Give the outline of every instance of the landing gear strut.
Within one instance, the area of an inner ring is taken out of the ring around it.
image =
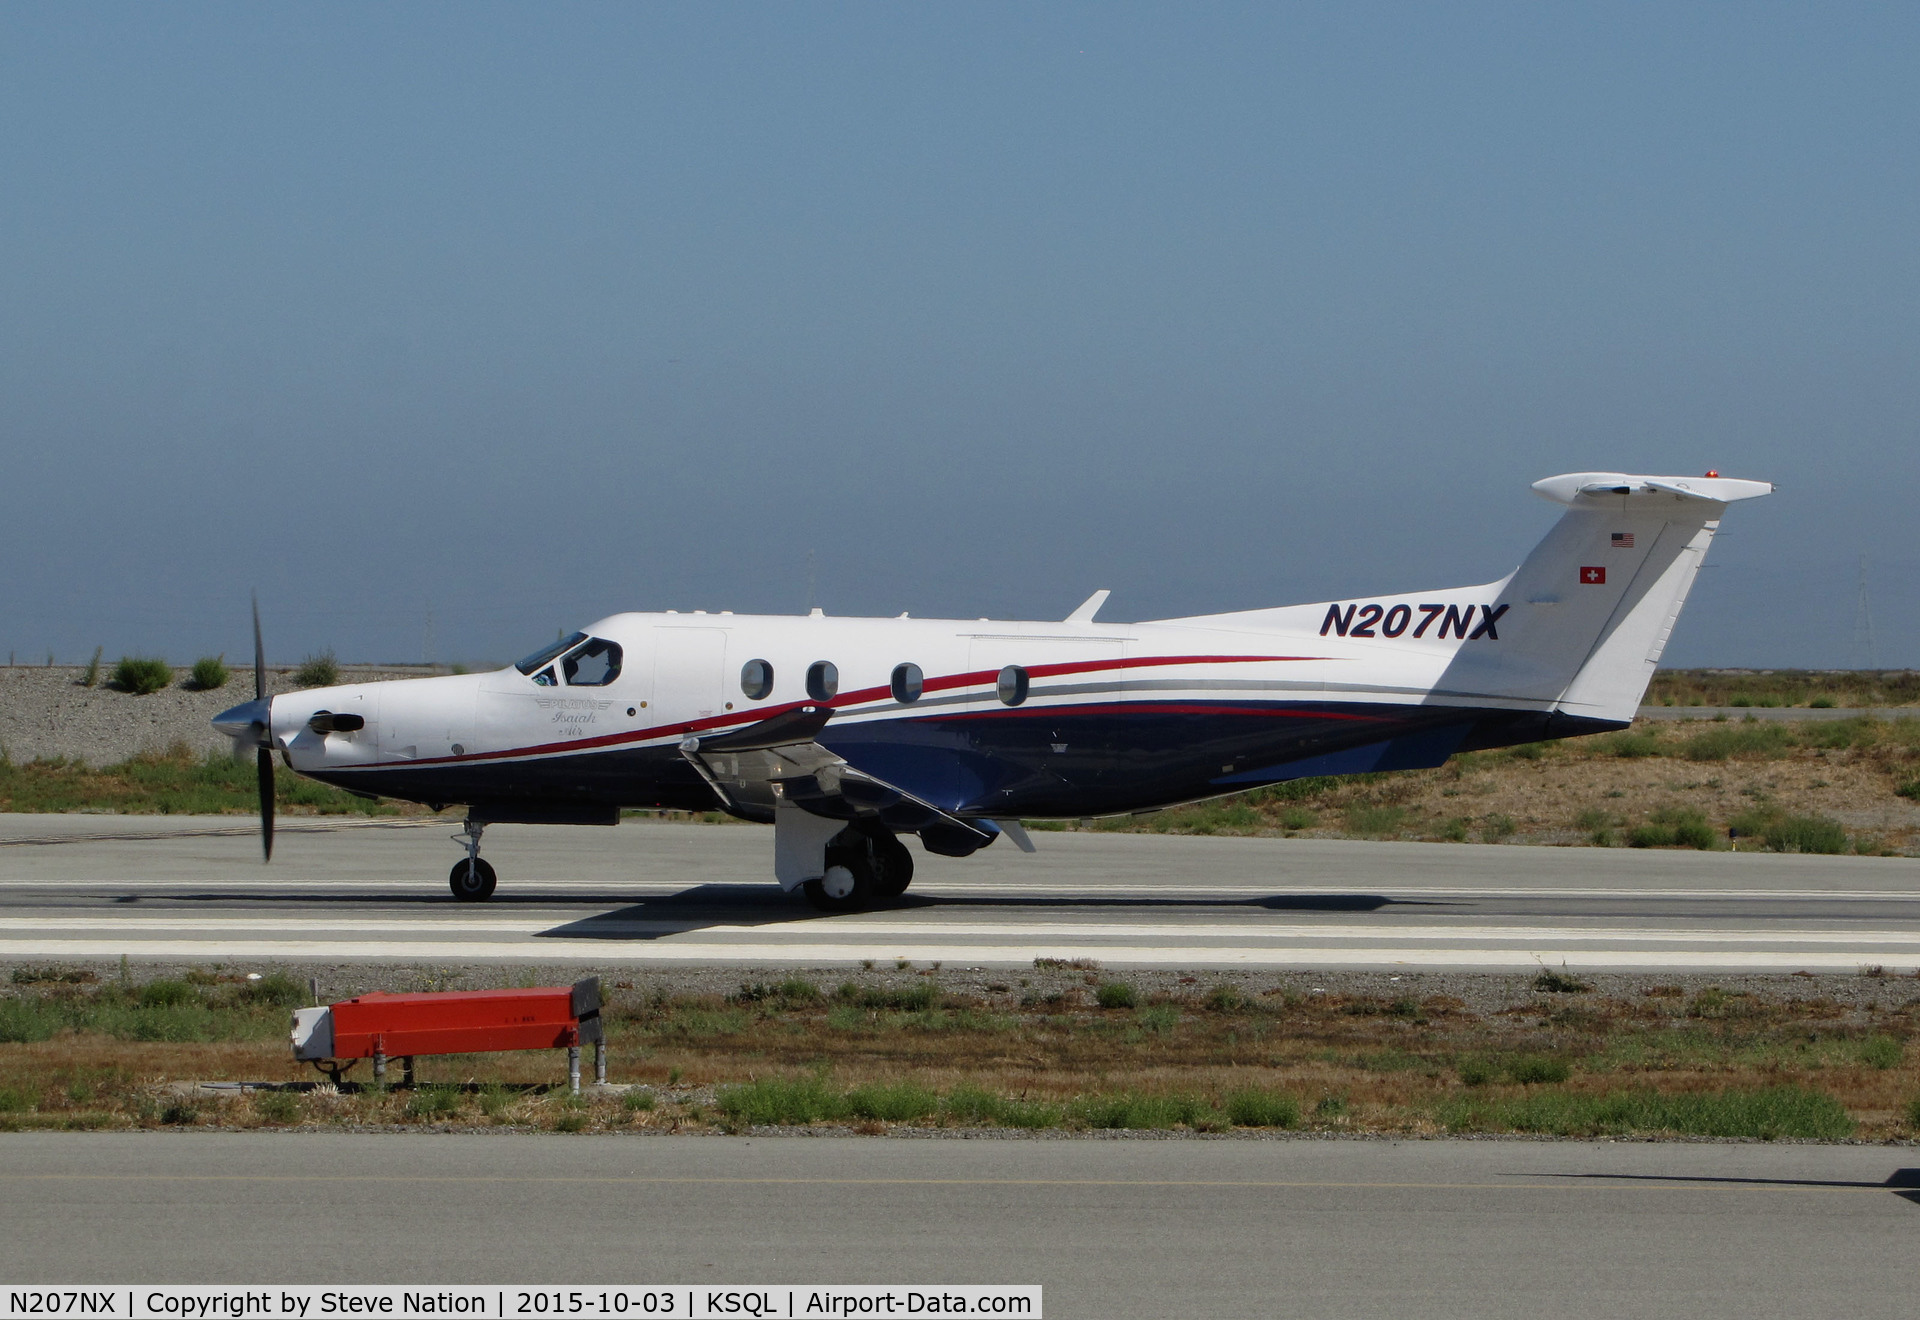
[[[851,826],[833,839],[826,851],[824,876],[804,883],[807,900],[818,909],[829,912],[849,912],[869,907],[876,900],[896,897],[905,892],[913,876],[913,858],[896,836],[884,829],[868,832]]]
[[[479,902],[490,898],[496,888],[497,878],[493,867],[479,856],[479,849],[485,825],[469,817],[464,824],[462,832],[451,837],[466,848],[468,856],[454,864],[449,876],[449,886],[454,897],[460,902]]]

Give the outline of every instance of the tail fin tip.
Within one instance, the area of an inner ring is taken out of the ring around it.
[[[1580,472],[1549,477],[1532,483],[1532,491],[1550,501],[1573,507],[1592,507],[1625,497],[1635,503],[1662,498],[1703,501],[1726,504],[1771,494],[1775,489],[1774,483],[1712,476],[1706,477],[1652,476],[1610,472]]]

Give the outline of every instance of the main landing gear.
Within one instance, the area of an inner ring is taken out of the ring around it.
[[[851,826],[833,838],[827,849],[825,874],[804,884],[805,896],[815,908],[830,912],[848,912],[862,909],[879,900],[897,897],[907,890],[913,875],[913,859],[907,847],[891,832],[883,830],[867,831]]]
[[[466,848],[468,856],[455,863],[449,875],[449,886],[455,899],[462,902],[480,902],[490,898],[495,891],[497,880],[495,869],[478,855],[484,824],[469,817],[464,824],[462,832],[449,837]]]

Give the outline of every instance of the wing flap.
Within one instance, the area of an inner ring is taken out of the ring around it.
[[[736,732],[707,738],[689,737],[680,744],[681,754],[705,780],[728,811],[751,819],[770,820],[777,805],[784,802],[825,818],[845,820],[874,816],[894,831],[915,832],[935,827],[977,840],[976,847],[991,843],[997,830],[952,815],[904,789],[858,769],[814,740],[834,714],[830,706],[797,707]]]

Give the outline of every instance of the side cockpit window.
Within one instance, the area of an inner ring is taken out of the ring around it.
[[[605,686],[614,682],[621,670],[622,649],[618,644],[594,637],[567,654],[561,664],[567,686]]]
[[[558,656],[587,639],[587,633],[577,632],[544,647],[517,662],[515,667],[523,674],[531,676]],[[551,679],[542,686],[553,686]]]
[[[550,666],[532,678],[534,685],[545,687],[554,687],[559,684],[554,669]]]

